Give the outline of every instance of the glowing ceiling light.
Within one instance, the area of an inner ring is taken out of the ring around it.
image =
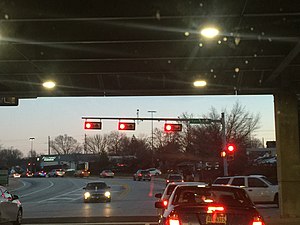
[[[43,87],[48,88],[46,89],[51,89],[55,87],[56,86],[55,82],[51,81],[47,81],[43,83]]]
[[[203,87],[207,85],[207,82],[204,80],[198,80],[193,83],[195,87]]]
[[[219,33],[219,30],[215,28],[211,27],[207,27],[205,28],[200,31],[201,35],[207,38],[212,38],[216,37]]]

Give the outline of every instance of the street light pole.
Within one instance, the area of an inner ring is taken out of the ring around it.
[[[29,139],[31,143],[30,157],[32,157],[33,153],[33,141],[36,139],[34,137],[30,137]]]
[[[151,150],[153,155],[153,137],[154,139],[153,135],[154,137],[153,130],[153,114],[157,112],[158,111],[152,110],[147,111],[150,113],[151,113],[151,120],[152,118],[151,123]],[[153,157],[152,159],[152,164],[153,162]]]
[[[222,131],[222,151],[226,151],[226,136],[225,119],[225,113],[221,113],[221,117]],[[224,176],[228,176],[228,169],[227,154],[224,158],[223,156],[223,166]]]

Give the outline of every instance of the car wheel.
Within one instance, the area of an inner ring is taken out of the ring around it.
[[[84,199],[84,203],[88,203],[89,201],[90,200]]]
[[[16,221],[12,224],[16,225],[20,225],[22,222],[22,211],[20,208],[19,211],[18,210]]]
[[[111,198],[110,198],[105,201],[107,202],[111,202]]]
[[[160,173],[155,173],[155,176],[158,176],[159,174]]]
[[[136,181],[136,179],[137,178],[133,177],[133,181]]]

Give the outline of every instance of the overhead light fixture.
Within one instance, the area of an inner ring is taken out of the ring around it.
[[[203,87],[207,85],[207,82],[204,80],[198,80],[194,81],[193,85],[196,87]]]
[[[51,81],[47,81],[43,83],[43,87],[48,88],[46,89],[51,89],[55,87],[56,86],[55,82]]]
[[[200,31],[201,35],[207,38],[211,38],[210,39],[215,37],[219,34],[219,30],[217,28],[211,27],[206,27],[204,28]]]

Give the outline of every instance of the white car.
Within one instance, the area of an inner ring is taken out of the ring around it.
[[[6,188],[2,186],[0,186],[0,223],[4,223],[11,222],[15,225],[17,225],[21,224],[22,220],[22,214],[23,214],[21,202],[19,200],[18,196],[10,194]]]
[[[149,171],[152,177],[153,176],[161,175],[163,173],[158,169],[154,168],[150,168],[146,170]]]
[[[110,170],[104,170],[100,173],[100,177],[105,178],[113,178],[114,176],[114,172]]]
[[[278,185],[274,184],[265,177],[266,176],[260,175],[250,175],[248,176],[238,176],[218,177],[213,183],[213,184],[220,185],[227,185],[238,186],[246,190],[246,191],[251,199],[254,203],[273,203],[278,204]]]

